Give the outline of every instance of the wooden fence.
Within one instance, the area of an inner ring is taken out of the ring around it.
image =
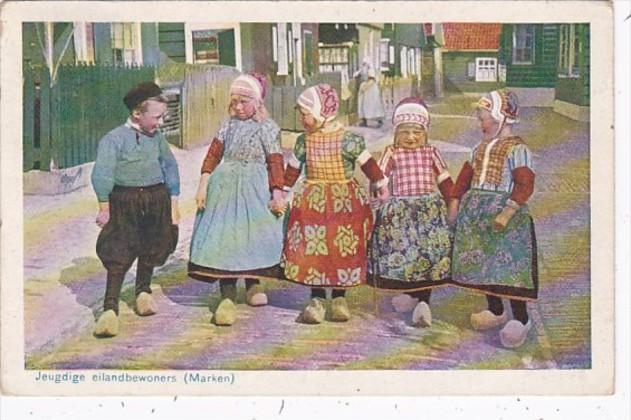
[[[185,71],[184,80],[181,90],[181,138],[178,147],[189,148],[210,143],[221,123],[228,115],[228,109],[230,98],[229,91],[231,83],[240,73],[237,69],[227,66],[188,66]]]
[[[109,131],[124,122],[128,115],[127,110],[122,102],[122,98],[129,89],[141,81],[154,80],[155,69],[151,67],[130,67],[73,65],[59,67],[55,83],[51,86],[48,68],[25,67],[23,74],[23,90],[24,94],[23,113],[23,171],[34,169],[48,170],[53,166],[59,168],[66,168],[89,162],[95,159],[98,140]]]

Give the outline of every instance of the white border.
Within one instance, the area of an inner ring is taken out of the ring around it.
[[[21,171],[7,173],[7,167],[18,165],[21,169],[21,150],[19,141],[7,142],[6,138],[21,139],[19,128],[7,126],[6,121],[21,121],[21,108],[12,106],[15,102],[7,103],[6,96],[21,99],[19,77],[17,80],[5,71],[7,60],[2,60],[2,106],[1,111],[3,140],[1,144],[0,167],[3,171],[0,187],[2,198],[3,229],[2,234],[2,261],[5,262],[22,256],[13,248],[7,249],[6,244],[16,245],[18,249],[22,249],[22,235],[9,236],[9,222],[13,232],[22,230],[22,215],[12,212],[7,218],[8,203],[21,203]],[[565,404],[574,414],[588,418],[622,418],[618,416],[611,417],[612,411],[607,415],[603,408],[612,407],[621,407],[620,402],[628,398],[629,384],[628,306],[629,248],[629,234],[617,236],[618,272],[618,280],[616,286],[617,307],[622,318],[617,318],[616,329],[621,335],[618,336],[616,395],[610,397],[564,398]],[[261,3],[248,2],[246,9],[224,14],[226,21],[235,18],[241,21],[267,20],[274,21],[285,20],[304,21],[315,20],[312,16],[318,16],[318,21],[340,21],[342,17],[341,10],[352,11],[352,15],[355,20],[371,21],[418,21],[417,16],[404,10],[412,6],[408,3],[388,2],[381,9],[374,3],[355,2],[339,8],[325,8],[315,2],[304,3],[299,7],[281,7],[270,16],[271,6],[261,8]],[[149,3],[137,3],[131,8],[129,3],[72,3],[72,7],[62,9],[60,4],[55,4],[54,13],[50,2],[38,2],[29,4],[6,3],[2,11],[2,20],[10,22],[28,8],[28,20],[86,20],[101,21],[122,20],[120,13],[124,12],[127,20],[173,21],[173,14],[165,12]],[[545,10],[541,10],[542,2],[521,2],[512,4],[511,7],[492,7],[492,14],[478,4],[474,5],[468,2],[441,4],[427,2],[421,5],[423,11],[431,10],[432,21],[461,20],[490,21],[525,21],[524,16],[532,15],[533,6],[542,12],[536,14],[536,22],[559,22],[559,16],[563,16],[563,21],[585,21],[584,13],[576,2],[545,3]],[[626,86],[618,83],[616,92],[626,88],[626,113],[618,107],[618,130],[626,129],[626,133],[618,132],[617,167],[618,185],[629,187],[628,142],[629,135],[628,78]],[[545,401],[546,398],[532,398],[522,399],[515,405],[515,397],[476,398],[472,404],[467,404],[468,408],[476,407],[485,409],[485,413],[497,412],[510,406],[510,418],[537,418],[534,411],[524,411],[525,417],[520,416],[519,409],[523,409],[527,401]],[[438,404],[424,406],[423,414],[433,418],[432,413],[441,417],[448,414],[450,418],[470,418],[458,414],[463,408],[463,400],[458,398],[441,398]],[[21,290],[16,294],[9,295],[3,286],[1,305],[3,311],[2,334],[3,340],[10,325],[22,325],[21,310],[17,314],[6,309],[13,309],[15,302],[21,302]],[[2,57],[20,57],[19,51],[21,44],[14,33],[10,36],[11,25],[5,26],[3,21],[3,29],[6,33],[2,40]],[[618,212],[617,216],[618,232],[622,230],[627,234],[629,229],[629,211],[628,192],[624,195],[618,191]],[[178,2],[177,6],[178,10],[178,20],[197,21],[190,14],[192,8],[217,11],[217,7],[224,8],[219,4],[207,4]],[[352,400],[355,407],[361,406],[363,412],[377,414],[395,407],[386,399],[382,399],[378,402],[368,399]],[[611,168],[592,168],[592,185],[597,185],[612,178]],[[253,405],[259,404],[260,408],[266,407],[268,414],[279,407],[277,399],[253,400]],[[470,390],[484,388],[484,383],[490,379],[480,372],[474,372],[476,378],[475,382],[465,384]],[[599,115],[599,119],[592,118],[592,135],[604,132],[596,130],[607,126],[608,115]],[[8,271],[6,262],[2,267],[3,280],[10,274],[12,278],[21,278],[21,269]],[[617,26],[619,44],[621,39],[630,40],[628,26]],[[597,94],[607,90],[607,83],[603,86],[592,82],[592,99]],[[223,399],[223,406],[226,410],[225,414],[233,413],[236,406],[232,404],[233,399]],[[593,323],[602,322],[606,326],[611,324],[612,319],[600,316],[594,311]],[[20,359],[7,359],[3,351],[2,366],[3,370],[11,367],[11,362],[20,362]],[[617,63],[627,77],[629,73],[628,54],[627,61]],[[303,404],[317,407],[322,401],[295,399]],[[582,378],[571,375],[564,380],[569,387]],[[312,418],[318,412],[317,408],[306,413],[301,413],[301,417]],[[554,415],[554,411],[543,411],[538,415],[547,419]],[[601,3],[595,9],[602,11],[610,5]],[[598,367],[597,361],[599,356],[594,349],[594,368]],[[606,219],[609,213],[605,212],[601,215],[594,214],[595,219],[599,217]],[[602,247],[604,252],[601,256],[608,260],[607,247]],[[407,406],[408,398],[398,402],[401,407]],[[21,66],[21,60],[14,60],[13,68]],[[288,404],[285,409],[287,414],[295,406]],[[617,6],[620,10],[627,3],[617,2]],[[616,18],[616,23],[622,20],[619,15],[625,12],[620,12]],[[597,40],[592,37],[592,45],[596,45]],[[564,411],[564,416],[559,418],[567,418],[568,411]],[[597,237],[592,237],[592,244],[596,243]],[[331,405],[335,405],[333,400],[326,400]],[[20,156],[20,159],[11,159],[11,156]],[[595,64],[596,59],[593,55],[591,63]],[[593,225],[599,226],[594,219]],[[301,15],[310,15],[301,19]],[[624,152],[625,160],[620,156]],[[592,257],[598,260],[598,254]],[[415,417],[422,414],[417,411]],[[194,405],[197,400],[190,400]],[[515,378],[506,377],[508,381]],[[593,202],[598,203],[595,196]],[[619,415],[624,411],[616,411]],[[595,337],[599,331],[594,331]],[[593,405],[597,400],[599,405]]]

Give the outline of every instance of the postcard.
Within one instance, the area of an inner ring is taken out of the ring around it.
[[[611,395],[614,391],[614,240],[613,11],[610,2],[547,2],[544,8],[533,2],[9,2],[1,9],[1,240],[1,381],[3,392],[12,395],[198,395],[244,396]]]

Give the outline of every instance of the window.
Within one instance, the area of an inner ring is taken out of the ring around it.
[[[76,63],[81,63],[94,64],[95,60],[93,23],[84,22],[74,22],[74,42],[76,59]]]
[[[140,39],[140,25],[137,23],[112,23],[112,45],[114,56],[114,60],[115,64],[128,65],[138,65],[142,64],[142,55]]]
[[[321,44],[318,49],[319,57],[319,72],[345,72],[349,77],[352,76],[352,68],[350,45],[327,45]]]
[[[513,38],[513,64],[534,64],[535,34],[535,25],[522,24],[514,25]]]
[[[408,75],[408,55],[407,51],[408,51],[407,47],[402,47],[400,53],[401,72],[401,76],[403,77],[407,77]]]
[[[381,71],[390,71],[390,46],[389,39],[384,38],[380,40],[380,67]]]
[[[276,42],[275,42],[277,69],[277,74],[280,76],[287,76],[289,73],[289,60],[287,24],[285,23],[277,23],[274,29],[273,36],[276,34]]]
[[[560,26],[559,49],[559,64],[558,75],[564,77],[579,77],[580,75],[579,61],[580,53],[582,49],[582,45],[580,41],[577,25],[573,24],[564,24]]]
[[[302,50],[303,60],[303,70],[305,75],[311,76],[314,70],[313,55],[313,35],[311,31],[304,30],[303,33],[303,46]]]
[[[497,81],[497,58],[476,58],[475,77],[476,82],[493,82]]]
[[[208,30],[196,30],[192,32],[193,58],[193,63],[211,63],[216,64],[220,62],[219,41],[216,31]]]

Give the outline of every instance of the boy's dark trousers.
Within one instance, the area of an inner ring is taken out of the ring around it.
[[[135,296],[142,292],[151,293],[150,283],[154,267],[163,265],[176,246],[178,237],[178,226],[172,224],[171,207],[171,198],[164,183],[146,187],[127,187],[115,186],[110,196],[110,219],[99,234],[96,247],[97,254],[107,270],[107,280],[104,304],[104,310],[114,310],[118,315],[118,305],[119,297],[125,275],[135,260],[138,259],[136,278]]]

